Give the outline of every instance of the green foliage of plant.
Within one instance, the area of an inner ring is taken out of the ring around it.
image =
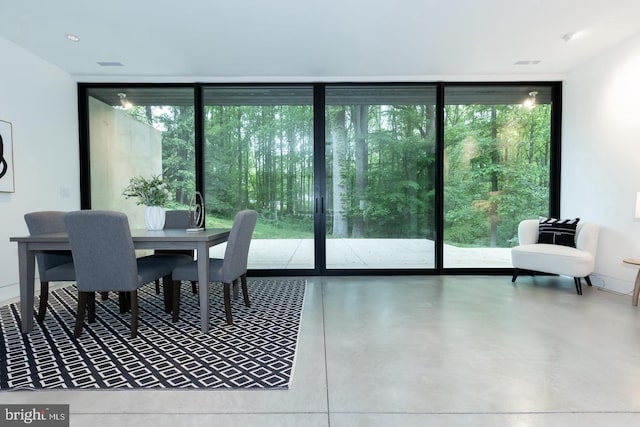
[[[132,177],[127,187],[124,188],[123,194],[127,199],[134,197],[138,199],[137,202],[138,205],[153,206],[165,206],[172,196],[168,186],[160,176],[158,175],[147,178],[140,176]]]

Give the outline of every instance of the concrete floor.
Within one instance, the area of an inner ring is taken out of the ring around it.
[[[571,277],[521,277],[514,287],[508,277],[464,276],[417,276],[409,277],[345,277],[309,278],[292,387],[285,391],[94,391],[2,392],[0,398],[3,403],[70,403],[72,426],[268,426],[372,426],[470,426],[573,427],[640,425],[640,310],[631,305],[631,298],[585,287],[583,296],[577,296]]]

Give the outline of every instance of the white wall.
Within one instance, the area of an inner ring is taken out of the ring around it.
[[[74,210],[80,207],[77,96],[76,83],[68,74],[33,55],[0,36],[0,53],[3,65],[0,69],[0,119],[12,123],[15,179],[15,193],[0,193],[0,301],[18,295],[18,264],[16,243],[9,242],[10,236],[28,234],[23,215],[29,211],[42,210]]]
[[[577,217],[600,224],[601,228],[594,284],[625,293],[632,290],[637,268],[622,263],[623,258],[640,258],[640,219],[634,219],[636,193],[640,191],[640,36],[637,36],[606,52],[577,68],[567,76],[563,88],[563,104],[561,213],[563,217]]]

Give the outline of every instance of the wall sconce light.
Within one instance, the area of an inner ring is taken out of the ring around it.
[[[524,101],[522,105],[526,108],[530,109],[531,110],[535,108],[536,104],[536,96],[538,95],[538,91],[533,91],[529,92],[529,98],[528,98]]]
[[[126,99],[126,96],[128,96],[124,93],[119,93],[117,94],[120,99],[121,107],[125,110],[132,108],[133,104]]]

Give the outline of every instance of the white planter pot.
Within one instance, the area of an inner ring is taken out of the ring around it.
[[[164,208],[160,206],[145,206],[145,222],[147,230],[162,230],[164,227],[166,214]]]

